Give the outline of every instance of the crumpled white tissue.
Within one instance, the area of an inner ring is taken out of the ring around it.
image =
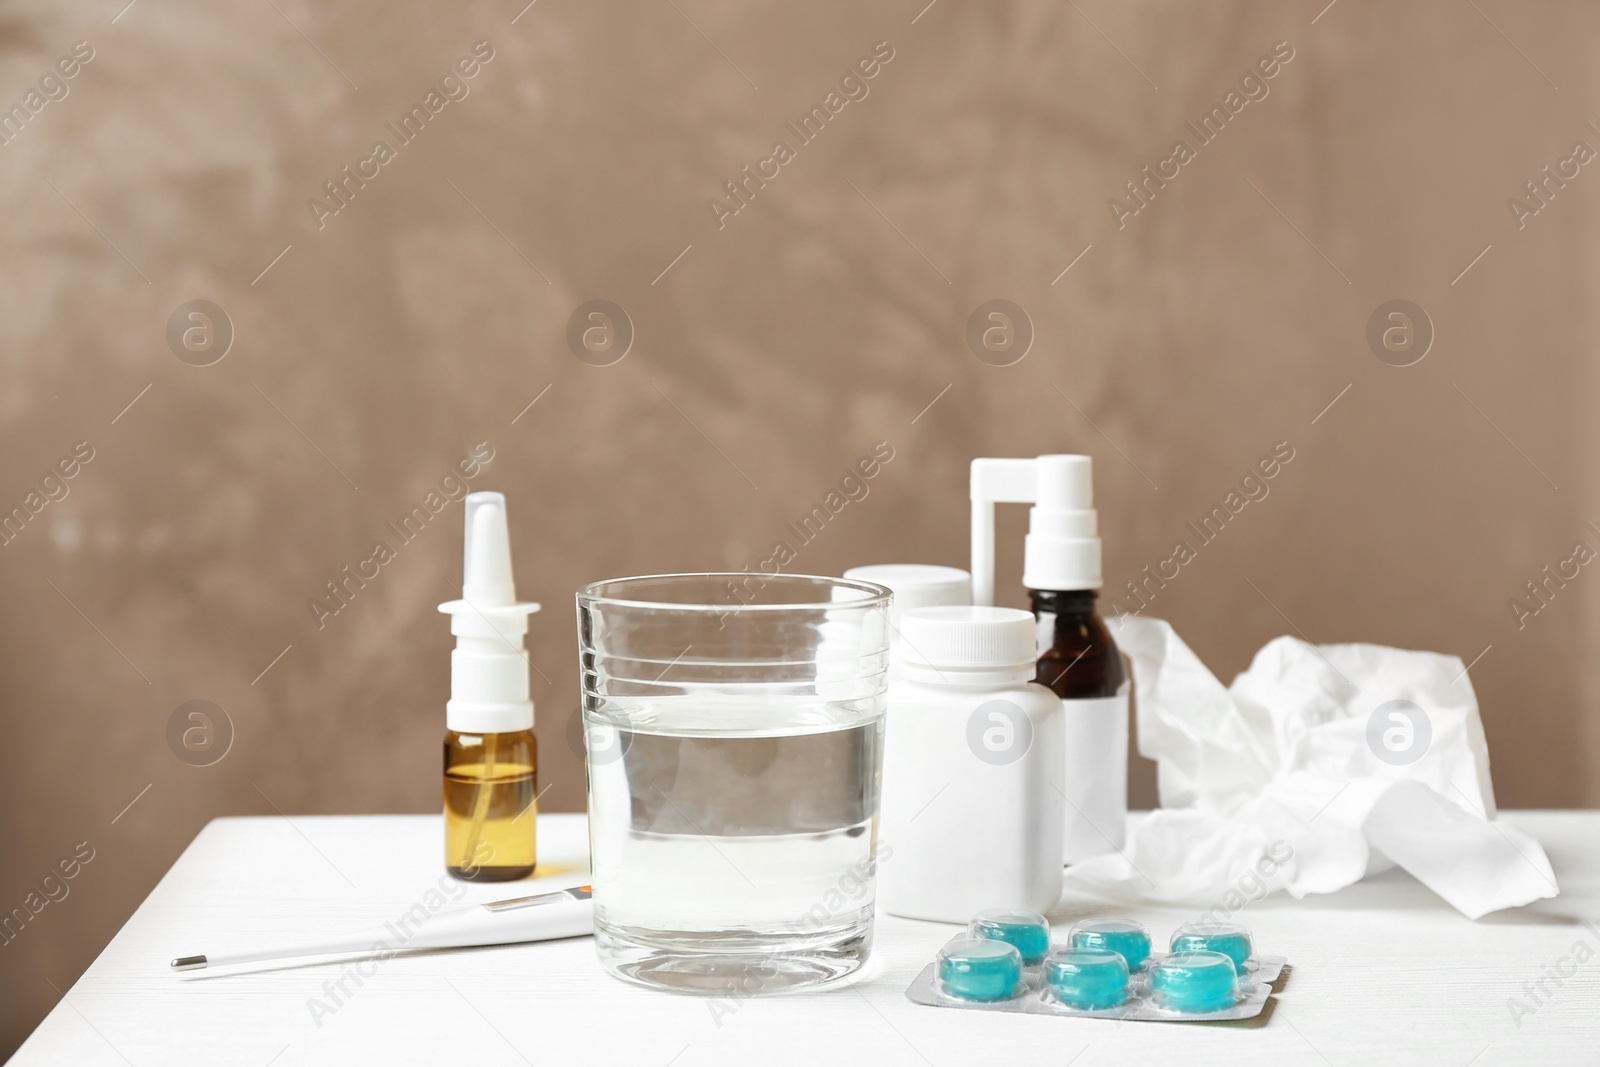
[[[1260,649],[1250,667],[1225,689],[1165,621],[1124,615],[1114,634],[1134,666],[1139,752],[1157,762],[1161,808],[1131,827],[1125,849],[1068,867],[1067,888],[1104,899],[1179,904],[1217,904],[1282,888],[1297,898],[1336,890],[1398,864],[1469,918],[1558,894],[1550,862],[1536,839],[1496,819],[1486,742],[1474,692],[1459,657],[1361,644],[1316,646],[1284,635]],[[1399,766],[1378,758],[1368,741],[1368,720],[1379,706],[1398,698],[1421,707],[1432,735],[1416,761]]]

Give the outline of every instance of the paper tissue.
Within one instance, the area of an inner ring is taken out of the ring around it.
[[[1213,903],[1238,886],[1242,875],[1295,896],[1332,892],[1397,863],[1469,918],[1558,894],[1549,862],[1537,840],[1496,819],[1486,742],[1471,681],[1458,657],[1368,645],[1313,645],[1285,635],[1260,649],[1250,667],[1225,689],[1165,621],[1125,616],[1115,626],[1115,639],[1133,662],[1139,752],[1157,761],[1160,808],[1131,829],[1125,849],[1068,868],[1067,889],[1106,899],[1181,904]]]

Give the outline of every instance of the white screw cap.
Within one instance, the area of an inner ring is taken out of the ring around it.
[[[965,606],[918,608],[906,613],[900,622],[902,655],[908,665],[933,667],[945,670],[993,670],[1031,666],[1036,662],[1035,621],[1031,612],[1009,608]]]
[[[968,571],[946,566],[915,564],[883,564],[856,567],[846,571],[843,576],[847,579],[878,584],[889,588],[894,595],[889,611],[890,625],[898,629],[905,612],[926,607],[967,605],[971,604],[971,580]]]

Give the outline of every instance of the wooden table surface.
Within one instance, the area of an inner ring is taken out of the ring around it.
[[[1288,956],[1293,970],[1262,1018],[1241,1024],[1173,1025],[942,1010],[911,1004],[903,990],[955,928],[879,916],[874,954],[858,982],[805,994],[723,1003],[626,986],[602,973],[588,938],[395,958],[382,963],[335,1006],[324,987],[348,966],[330,962],[238,975],[177,976],[166,967],[171,956],[315,938],[396,918],[439,884],[440,819],[423,816],[227,818],[210,823],[13,1059],[16,1065],[229,1064],[283,1067],[306,1064],[622,1064],[629,1065],[908,1064],[1138,1064],[1155,1067],[1213,1064],[1600,1064],[1600,812],[1510,812],[1502,816],[1541,839],[1563,889],[1555,899],[1470,922],[1398,870],[1330,895],[1297,902],[1280,895],[1248,906],[1241,916],[1264,951]],[[540,815],[541,879],[468,888],[463,900],[486,901],[587,880],[584,816]],[[1116,909],[1146,922],[1159,942],[1191,914],[1169,909]],[[1063,920],[1109,910],[1065,903],[1054,917]]]

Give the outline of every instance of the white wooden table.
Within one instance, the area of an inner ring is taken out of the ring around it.
[[[211,822],[11,1062],[19,1065],[228,1064],[250,1065],[555,1064],[693,1065],[844,1064],[971,1065],[992,1063],[1194,1065],[1410,1063],[1454,1065],[1600,1064],[1600,813],[1514,813],[1505,816],[1543,841],[1563,889],[1557,899],[1471,923],[1401,872],[1390,872],[1337,894],[1298,902],[1275,896],[1242,913],[1264,950],[1289,956],[1292,972],[1265,1016],[1247,1023],[1198,1025],[1131,1023],[944,1010],[910,1004],[902,991],[955,928],[880,916],[874,954],[859,983],[812,993],[725,1004],[633,988],[603,974],[587,938],[390,959],[316,1020],[309,1003],[348,970],[342,962],[231,976],[176,976],[166,966],[171,956],[319,937],[396,918],[439,882],[440,819],[421,816],[229,818]],[[541,880],[467,888],[466,900],[490,900],[587,880],[583,816],[540,816]],[[1151,909],[1131,912],[1162,939],[1187,913]],[[1537,1009],[1516,1020],[1511,997]],[[1096,909],[1064,906],[1061,920]],[[1546,978],[1557,970],[1575,972],[1558,983]]]

